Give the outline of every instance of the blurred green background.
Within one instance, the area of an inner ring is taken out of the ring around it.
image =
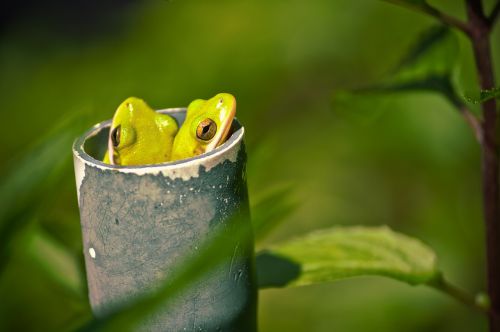
[[[474,293],[485,288],[479,150],[466,124],[448,102],[436,94],[416,93],[357,101],[365,105],[336,105],[332,100],[336,90],[365,86],[380,79],[391,70],[422,30],[436,23],[431,19],[380,1],[282,0],[205,1],[197,0],[148,1],[68,2],[7,2],[3,9],[0,40],[0,134],[1,178],[0,205],[3,235],[0,239],[0,331],[55,331],[72,329],[89,319],[77,202],[71,158],[71,141],[94,123],[110,118],[118,104],[128,96],[139,96],[156,108],[185,106],[194,98],[207,98],[221,91],[234,93],[238,102],[237,116],[245,126],[249,158],[248,175],[251,201],[274,187],[291,184],[300,206],[257,247],[317,229],[335,225],[389,225],[393,229],[421,239],[436,250],[441,267],[451,281]],[[356,278],[332,284],[290,289],[260,291],[259,331],[485,331],[485,317],[437,292],[423,287],[413,287],[384,278]],[[477,84],[469,42],[460,34],[459,68],[452,77],[461,94],[473,93]],[[461,1],[436,1],[436,6],[463,19],[464,11]],[[498,24],[493,36],[493,59],[500,60],[500,29]],[[67,145],[64,155],[45,148],[43,143]],[[39,172],[36,165],[44,165],[48,158],[59,162]],[[62,135],[55,128],[73,128]]]

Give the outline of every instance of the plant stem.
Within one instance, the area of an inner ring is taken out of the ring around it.
[[[482,104],[483,121],[482,155],[483,190],[484,201],[483,206],[486,235],[487,281],[488,294],[491,302],[490,327],[490,332],[500,332],[500,213],[498,140],[496,133],[497,122],[496,103],[495,99],[490,99]],[[469,28],[469,37],[472,43],[479,80],[482,90],[494,88],[494,75],[492,63],[490,42],[489,38],[492,24],[484,13],[481,0],[466,0],[466,4]]]
[[[385,0],[385,1],[415,10],[433,17],[437,19],[447,26],[453,27],[458,29],[466,34],[469,34],[469,26],[464,22],[452,16],[446,14],[442,12],[430,5],[426,3],[414,3],[409,1],[401,0]]]
[[[460,302],[472,308],[480,311],[489,315],[491,311],[489,307],[477,302],[473,296],[445,280],[441,274],[436,279],[432,280],[428,285],[450,296]]]
[[[459,107],[459,111],[462,115],[469,126],[471,128],[476,139],[479,144],[482,144],[483,136],[482,130],[483,131],[482,125],[476,116],[464,105],[460,105]]]

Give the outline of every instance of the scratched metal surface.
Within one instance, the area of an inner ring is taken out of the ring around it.
[[[97,316],[102,316],[116,304],[131,298],[144,291],[153,291],[158,282],[168,277],[175,265],[188,255],[197,252],[199,244],[219,227],[231,227],[229,216],[238,213],[248,217],[248,202],[245,172],[246,158],[242,135],[226,149],[228,154],[232,152],[237,158],[225,158],[225,150],[217,156],[207,157],[206,163],[213,166],[205,167],[203,158],[197,160],[195,164],[186,163],[186,167],[197,167],[197,174],[187,179],[177,176],[169,176],[170,172],[179,173],[184,166],[180,162],[174,170],[167,168],[161,172],[153,169],[150,173],[142,167],[139,172],[100,167],[98,162],[93,165],[92,158],[84,155],[83,147],[86,143],[87,134],[75,143],[75,150],[81,158],[75,158],[75,169],[82,169],[76,164],[85,162],[83,175],[80,173],[79,198],[80,213],[90,301],[94,312]],[[147,331],[256,331],[256,290],[254,274],[253,249],[235,241],[233,254],[220,266],[176,299],[170,307],[161,309],[144,323],[139,330]],[[95,144],[100,145],[107,129],[105,125],[97,129],[98,134],[90,135]],[[235,221],[249,223],[249,218],[240,218]],[[215,164],[213,158],[219,158]]]

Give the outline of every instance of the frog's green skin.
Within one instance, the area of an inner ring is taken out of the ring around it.
[[[212,150],[223,143],[229,134],[231,126],[236,110],[236,101],[233,95],[226,93],[220,93],[210,99],[206,100],[199,99],[192,101],[188,107],[185,120],[178,132],[173,143],[171,160],[178,160],[192,157]]]
[[[178,125],[175,119],[169,115],[158,113],[149,107],[143,100],[133,97],[129,97],[118,107],[113,118],[108,141],[108,150],[104,158],[103,162],[116,165],[140,165],[162,163],[170,160],[173,142],[175,136],[178,131]]]

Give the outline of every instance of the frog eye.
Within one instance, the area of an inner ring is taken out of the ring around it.
[[[120,143],[121,129],[121,125],[119,125],[113,129],[110,136],[114,147],[117,147]]]
[[[215,122],[211,119],[207,118],[199,123],[196,132],[197,137],[202,140],[207,141],[211,140],[215,135],[217,130],[217,126]]]

